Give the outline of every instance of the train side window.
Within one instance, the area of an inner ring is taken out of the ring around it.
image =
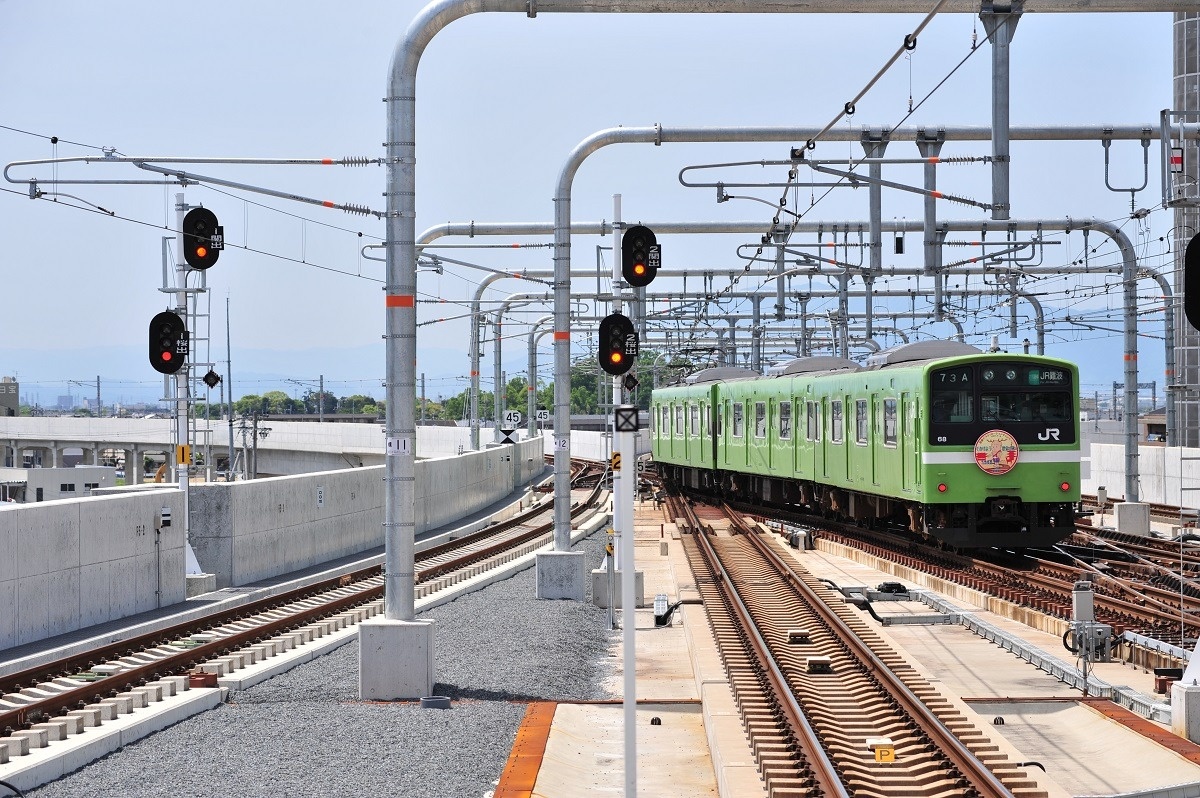
[[[669,406],[664,404],[661,408],[661,416],[660,433],[663,435],[670,435],[669,414]]]
[[[865,399],[855,400],[855,405],[856,417],[855,421],[856,427],[856,443],[862,445],[868,444],[869,426],[868,403]]]
[[[725,432],[724,422],[725,418],[724,409],[724,404],[718,404],[714,407],[715,417],[715,422],[714,427],[718,436],[724,436]]]
[[[791,437],[791,429],[792,417],[791,419],[792,404],[789,400],[779,403],[779,439],[788,441]]]
[[[689,405],[689,418],[690,434],[694,436],[699,435],[699,407],[696,405]]]
[[[755,430],[754,434],[755,438],[765,438],[767,425],[766,414],[766,402],[755,402]]]
[[[810,401],[806,403],[806,440],[813,441],[819,440],[819,433],[820,429],[819,422],[819,413],[817,403]]]
[[[732,406],[732,436],[738,438],[743,437],[743,403],[739,402],[734,402]]]
[[[884,429],[883,434],[885,446],[897,446],[897,403],[895,399],[885,399],[883,403],[883,423]]]
[[[675,408],[675,434],[682,437],[684,434],[684,418],[683,411],[684,409],[682,405],[677,405]]]
[[[843,440],[843,431],[844,427],[843,418],[843,404],[842,400],[832,400],[830,407],[830,440],[836,444],[841,444]]]
[[[705,404],[701,406],[701,413],[702,417],[701,421],[702,425],[702,429],[701,433],[702,437],[707,437],[710,433],[711,428],[709,425],[709,406]]]

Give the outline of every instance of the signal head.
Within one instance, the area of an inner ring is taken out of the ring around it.
[[[149,326],[149,362],[155,370],[164,374],[175,374],[182,368],[189,352],[189,337],[183,319],[172,311],[163,311],[153,317]]]
[[[637,357],[639,349],[638,337],[631,320],[621,314],[613,313],[601,320],[599,335],[599,364],[606,373],[616,376],[622,375],[629,371]]]
[[[202,270],[211,267],[218,259],[220,250],[223,246],[223,229],[218,223],[216,215],[206,208],[199,207],[191,209],[184,217],[182,231],[184,259],[191,268]]]
[[[622,275],[625,282],[634,287],[644,287],[654,280],[661,261],[661,247],[657,243],[654,233],[648,227],[637,225],[626,230],[622,239]]]

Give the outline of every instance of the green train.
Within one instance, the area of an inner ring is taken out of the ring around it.
[[[1019,354],[987,353],[958,341],[921,341],[874,353],[863,366],[846,359],[824,356],[796,359],[768,377],[738,368],[705,369],[676,386],[654,390],[650,412],[653,455],[660,471],[681,485],[745,500],[804,507],[812,512],[876,526],[902,525],[917,535],[956,549],[991,547],[1019,548],[1048,546],[1071,535],[1080,496],[1079,387],[1077,366],[1064,360]]]

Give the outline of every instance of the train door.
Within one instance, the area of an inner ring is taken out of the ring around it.
[[[827,434],[821,436],[821,441],[818,447],[817,466],[816,474],[820,474],[824,481],[828,481],[830,475],[829,470],[829,457],[832,455],[828,449],[828,442],[831,436]],[[828,397],[823,397],[820,402],[820,416],[822,420],[830,419],[830,410],[829,412],[830,401]]]
[[[867,448],[869,455],[869,468],[871,485],[879,485],[878,462],[878,450],[883,444],[882,430],[876,427],[875,420],[882,417],[881,409],[879,405],[880,401],[877,395],[872,394],[868,406],[871,416],[868,423],[868,427],[871,433],[871,439]]]
[[[910,414],[911,399],[908,393],[902,392],[900,396],[900,404],[897,422],[898,426],[897,445],[900,464],[901,487],[902,491],[908,491],[912,489],[913,470],[909,455],[912,445],[912,432]]]

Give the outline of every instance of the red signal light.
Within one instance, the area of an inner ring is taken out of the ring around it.
[[[202,246],[198,246],[194,250],[196,257],[202,259],[207,257],[208,251],[206,247]]]
[[[944,483],[938,483],[937,489],[940,493],[944,493],[948,491],[948,486]]]
[[[1065,481],[1060,484],[1060,489],[1064,492],[1069,491],[1071,487],[1070,483]]]
[[[161,359],[164,361],[170,361],[172,358],[172,353],[168,351],[161,352]]]

